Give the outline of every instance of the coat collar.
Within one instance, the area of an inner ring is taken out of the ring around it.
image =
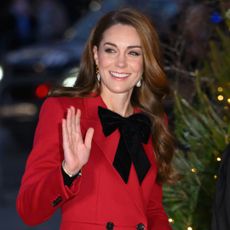
[[[104,102],[100,96],[92,96],[94,97],[84,98],[84,106],[85,114],[86,115],[81,117],[84,119],[84,116],[86,120],[84,121],[82,125],[87,125],[87,127],[83,127],[85,131],[89,127],[94,127],[94,132],[93,141],[100,149],[104,155],[105,157],[111,165],[113,164],[114,154],[115,154],[119,139],[119,131],[117,130],[109,136],[107,137],[104,135],[103,130],[98,113],[98,106],[100,106],[104,108],[108,108]],[[112,168],[115,170],[113,167]]]
[[[92,95],[92,96],[85,98],[84,97],[84,101],[85,113],[87,119],[90,120],[94,121],[98,121],[99,118],[98,113],[98,106],[100,106],[104,108],[108,108],[107,107],[102,98],[101,97],[101,96]]]

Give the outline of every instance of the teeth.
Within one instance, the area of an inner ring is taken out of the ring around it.
[[[112,76],[120,78],[123,78],[128,77],[129,74],[125,73],[111,72],[113,71],[110,72]]]

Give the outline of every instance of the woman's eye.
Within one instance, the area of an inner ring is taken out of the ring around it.
[[[107,53],[115,53],[115,50],[111,48],[106,48],[105,51]]]
[[[140,52],[134,51],[130,51],[129,54],[133,56],[140,56],[142,54]]]

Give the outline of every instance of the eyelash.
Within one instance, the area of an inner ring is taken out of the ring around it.
[[[107,48],[106,47],[105,52],[110,53],[114,53],[115,51],[115,50],[111,48]]]
[[[134,51],[130,51],[129,54],[133,56],[140,56],[141,54],[141,53]],[[106,48],[105,51],[107,53],[115,53],[116,51],[114,49],[110,48]]]
[[[130,51],[129,54],[131,54],[133,56],[139,56],[142,55],[138,52],[134,51]]]

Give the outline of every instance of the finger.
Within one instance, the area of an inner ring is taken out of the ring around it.
[[[75,125],[76,123],[75,128],[76,135],[75,137],[76,139],[75,138],[76,143],[81,144],[83,143],[83,139],[81,129],[80,119],[81,115],[81,110],[79,109],[78,108],[75,116]]]
[[[72,105],[70,108],[71,114],[71,131],[74,132],[75,130],[75,126],[76,128],[75,123],[75,109]]]
[[[76,129],[77,133],[82,136],[80,123],[81,115],[81,110],[79,109],[77,109],[77,112],[75,117]]]
[[[93,128],[89,128],[86,133],[85,138],[85,145],[87,149],[91,149],[92,138],[93,138],[94,133],[94,129]]]
[[[72,145],[74,143],[75,139],[75,127],[73,126],[75,114],[75,110],[74,107],[70,106],[72,107],[68,108],[67,120],[68,138],[69,144]]]
[[[76,117],[75,119],[76,115],[76,111],[74,107],[71,107],[72,111],[72,130],[75,135],[76,131]]]
[[[65,152],[65,151],[67,148],[69,144],[69,141],[67,129],[67,123],[65,119],[62,119],[62,132],[63,146],[64,154]]]
[[[69,107],[67,110],[66,123],[66,125],[68,137],[72,136],[71,135],[71,110]]]

